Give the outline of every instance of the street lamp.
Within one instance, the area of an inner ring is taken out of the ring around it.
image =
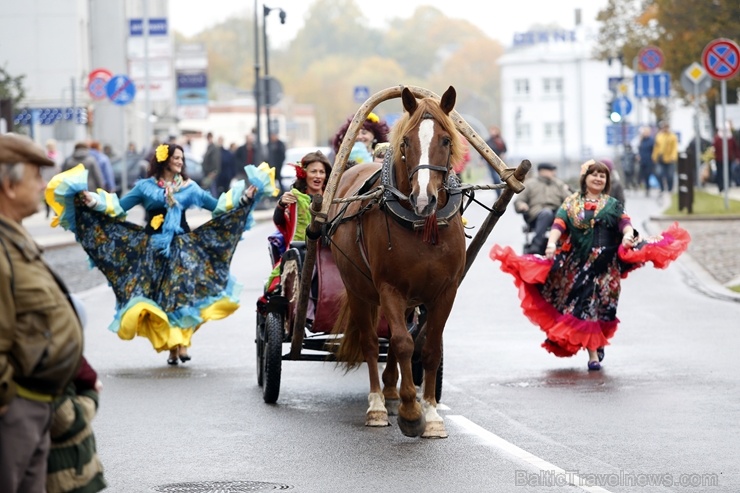
[[[264,60],[264,85],[265,109],[267,125],[268,142],[269,144],[269,137],[272,133],[270,117],[270,95],[269,72],[269,67],[268,44],[266,25],[266,18],[272,10],[279,10],[279,16],[281,24],[285,24],[286,12],[281,8],[271,8],[263,4],[263,38]]]
[[[255,143],[254,164],[262,163],[261,127],[260,122],[261,106],[260,99],[261,97],[259,45],[259,34],[258,5],[257,0],[254,0],[254,39],[255,53],[254,58],[255,80],[254,92],[256,121],[255,130]]]

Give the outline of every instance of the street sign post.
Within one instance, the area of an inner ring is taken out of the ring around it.
[[[364,103],[370,96],[370,91],[368,86],[355,86],[353,92],[353,99],[355,103]]]
[[[712,80],[702,66],[694,62],[682,72],[681,79],[682,87],[689,93],[693,94],[694,118],[694,152],[695,160],[694,164],[695,168],[694,177],[698,180],[700,175],[699,170],[701,162],[700,143],[700,139],[696,137],[700,136],[699,121],[699,96],[707,91],[711,86]],[[697,181],[696,186],[701,184]]]
[[[736,76],[740,67],[740,49],[734,41],[722,38],[718,38],[710,42],[704,49],[702,55],[702,60],[704,67],[712,78],[718,80],[727,80]]]
[[[97,100],[101,100],[107,98],[106,85],[113,75],[109,70],[100,68],[91,71],[88,77],[88,91],[92,99]]]
[[[727,120],[726,116],[727,96],[727,92],[726,81],[736,76],[740,67],[740,48],[734,41],[723,38],[719,38],[710,42],[704,49],[702,53],[702,62],[704,67],[712,78],[720,80],[721,86],[722,118],[721,122],[719,126],[724,130]],[[729,211],[729,194],[728,196],[729,182],[728,143],[728,139],[722,139],[723,163],[723,171],[724,197],[725,209]]]
[[[116,75],[110,79],[106,85],[106,92],[109,99],[115,104],[123,106],[132,102],[134,98],[136,91],[135,85],[131,79],[124,75]]]
[[[660,48],[653,46],[648,46],[643,48],[642,48],[638,54],[638,61],[640,69],[647,71],[657,70],[663,66],[665,59]]]
[[[632,110],[632,104],[630,100],[623,96],[619,96],[621,97],[615,98],[612,104],[612,111],[618,114],[623,117],[629,114]]]
[[[668,97],[670,93],[671,78],[669,72],[659,72],[655,73],[637,73],[634,77],[634,96],[637,98],[659,98]]]

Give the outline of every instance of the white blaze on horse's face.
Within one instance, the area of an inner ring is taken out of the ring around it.
[[[420,216],[429,214],[424,214],[425,210],[430,203],[436,203],[436,189],[430,189],[431,174],[431,170],[427,169],[422,169],[416,172],[417,180],[416,185],[412,191],[415,196],[415,212]],[[435,121],[431,119],[425,119],[420,122],[418,134],[419,142],[419,148],[421,151],[419,165],[426,164],[432,164],[430,161],[430,150],[434,133],[434,129]]]

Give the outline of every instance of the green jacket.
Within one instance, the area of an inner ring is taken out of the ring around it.
[[[46,396],[61,396],[77,372],[80,362],[83,346],[82,328],[74,310],[63,289],[41,257],[41,249],[20,225],[0,214],[0,390],[0,406],[7,405],[18,393],[19,386],[32,392]]]

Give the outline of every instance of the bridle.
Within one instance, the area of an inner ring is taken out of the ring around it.
[[[420,164],[409,171],[407,177],[410,182],[414,175],[419,171],[423,169],[427,169],[444,173],[443,182],[445,188],[446,188],[447,180],[451,166],[450,162],[452,153],[451,145],[448,151],[447,160],[445,166],[434,165],[430,164]],[[405,162],[406,158],[404,151],[406,145],[405,138],[404,139],[400,146],[401,156],[401,160]],[[430,113],[426,112],[422,117],[422,120],[431,119],[435,119]]]

